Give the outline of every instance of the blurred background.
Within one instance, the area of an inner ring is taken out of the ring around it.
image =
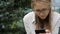
[[[60,13],[60,0],[52,0],[52,5],[53,3],[52,8],[53,10],[59,13]]]
[[[0,34],[26,34],[26,33],[23,22],[23,17],[28,13],[32,11],[31,6],[31,0],[0,0]],[[52,8],[53,10],[59,13],[60,13],[60,0],[52,0],[52,5],[53,3]]]

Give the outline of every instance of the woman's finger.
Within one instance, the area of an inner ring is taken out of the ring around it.
[[[46,34],[51,34],[51,33],[47,28],[46,30]]]

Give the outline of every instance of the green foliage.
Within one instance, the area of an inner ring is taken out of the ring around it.
[[[26,34],[23,22],[22,18],[23,20],[24,15],[28,13],[26,10],[29,8],[31,8],[31,0],[0,0],[0,34]]]
[[[25,34],[26,33],[24,27],[23,21],[22,20],[24,16],[26,13],[25,11],[27,10],[24,8],[30,8],[30,0],[0,0],[0,34]],[[29,1],[29,5],[28,3]]]
[[[27,6],[27,8],[31,8],[31,0],[20,0],[20,5],[22,8],[26,8]]]

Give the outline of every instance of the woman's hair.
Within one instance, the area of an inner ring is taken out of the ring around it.
[[[39,1],[40,2],[42,2],[49,5],[50,7],[51,1],[52,0],[44,0],[46,1],[40,0],[31,0],[31,8],[33,9],[35,5],[35,3]]]
[[[37,27],[35,28],[41,28],[50,29],[48,30],[52,31],[51,20],[51,8],[49,3],[48,7],[49,5],[49,13],[47,17],[45,18],[47,19],[41,20],[43,19],[39,18],[40,17],[35,14],[35,18],[36,24]],[[50,0],[46,0],[45,3],[46,1],[50,3],[52,1]],[[32,6],[32,10],[34,5],[35,5],[33,1]],[[38,0],[34,0],[36,1]],[[40,0],[40,1],[41,1],[42,0]]]
[[[34,24],[36,24],[36,28],[45,29],[50,29],[48,30],[52,31],[51,20],[51,8],[49,11],[48,17],[47,15],[46,19],[42,20],[40,17],[35,14],[35,19],[36,23]]]

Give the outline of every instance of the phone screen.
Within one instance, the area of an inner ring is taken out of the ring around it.
[[[39,30],[35,30],[36,33],[46,33],[45,30],[46,29],[43,29]]]

